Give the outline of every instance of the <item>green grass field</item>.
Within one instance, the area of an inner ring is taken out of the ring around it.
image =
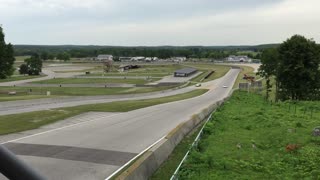
[[[320,118],[320,102],[300,102],[296,104],[284,102],[276,104],[272,104],[264,100],[262,96],[255,94],[249,94],[245,92],[235,92],[230,101],[226,102],[224,106],[215,113],[212,119],[207,125],[204,131],[204,135],[199,143],[197,148],[194,148],[187,160],[183,165],[180,174],[181,179],[320,179],[320,173],[319,166],[320,158],[320,137],[315,137],[311,135],[314,128],[319,126]],[[297,148],[286,148],[289,146],[297,145]]]
[[[87,105],[66,108],[62,108],[50,110],[18,114],[10,115],[0,116],[0,134],[6,134],[28,130],[37,128],[42,126],[48,124],[70,117],[86,112],[92,111],[103,112],[125,112],[154,105],[171,102],[190,98],[204,94],[207,90],[203,89],[199,89],[187,93],[171,96],[159,98],[150,99],[142,100],[122,101],[107,103]]]
[[[146,80],[147,79],[131,79],[125,78],[121,79],[103,78],[55,78],[57,79],[53,79],[47,80],[34,82],[32,83],[41,84],[97,84],[116,83],[135,84],[145,84],[156,80],[160,80],[155,78]]]
[[[30,79],[42,77],[43,76],[14,76],[4,79],[0,79],[0,83],[3,82],[8,82],[22,80]]]
[[[100,87],[102,88],[86,87],[76,87],[78,88],[70,87],[1,87],[0,92],[3,95],[0,95],[0,102],[2,97],[13,97],[7,95],[7,92],[12,91],[16,91],[18,96],[21,95],[25,96],[28,95],[46,95],[46,91],[50,91],[52,95],[63,96],[81,96],[102,95],[111,95],[126,94],[145,93],[165,90],[170,89],[176,87],[174,86],[166,86],[164,87],[145,87],[123,88],[106,88]],[[31,88],[32,92],[29,92]]]
[[[38,95],[16,95],[12,96],[11,94],[11,96],[5,95],[0,95],[0,102],[9,101],[24,100],[38,99],[45,98],[50,98],[57,97],[59,96],[54,96]]]
[[[19,62],[24,62],[24,60],[31,57],[32,56],[15,56],[15,60]]]

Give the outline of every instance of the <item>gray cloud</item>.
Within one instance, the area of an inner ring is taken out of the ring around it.
[[[66,0],[0,0],[0,21],[4,26],[7,38],[14,43],[35,44],[89,44],[132,45],[161,45],[165,44],[180,45],[204,45],[245,44],[278,42],[292,33],[305,33],[310,36],[317,35],[314,30],[307,29],[320,21],[316,17],[320,15],[316,8],[319,3],[315,0],[265,0],[259,1],[253,0],[148,0]]]

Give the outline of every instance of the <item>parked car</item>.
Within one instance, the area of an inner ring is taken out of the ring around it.
[[[202,85],[199,83],[194,86],[199,87]]]

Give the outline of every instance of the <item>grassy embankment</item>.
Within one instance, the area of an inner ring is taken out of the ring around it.
[[[311,135],[314,128],[319,126],[320,118],[320,102],[300,102],[295,104],[286,102],[272,104],[264,100],[262,96],[254,94],[249,94],[245,92],[236,92],[231,99],[221,108],[215,113],[211,121],[206,126],[203,137],[196,148],[192,152],[184,164],[180,173],[181,179],[320,179],[319,165],[320,159],[320,137],[315,137]]]
[[[181,140],[181,141],[175,148],[168,158],[159,168],[151,177],[150,180],[169,180],[178,166],[181,161],[190,147],[194,140],[198,134],[201,128],[201,126],[200,126],[193,131],[192,131]]]
[[[190,98],[198,96],[208,91],[204,89],[199,89],[187,93],[171,96],[159,98],[150,99],[142,100],[122,101],[107,103],[87,105],[66,108],[62,108],[49,110],[18,114],[10,115],[0,116],[0,134],[6,134],[28,130],[37,128],[42,126],[48,124],[61,120],[86,112],[94,111],[99,112],[125,112],[154,105],[171,102]]]

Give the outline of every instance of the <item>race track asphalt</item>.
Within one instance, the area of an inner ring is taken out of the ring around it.
[[[104,179],[118,169],[135,156],[172,130],[179,124],[189,119],[193,114],[197,114],[210,105],[228,96],[240,70],[238,69],[231,69],[224,77],[210,82],[205,83],[201,86],[211,89],[208,92],[200,96],[189,99],[153,106],[124,113],[115,113],[107,114],[103,117],[51,130],[2,143],[27,163],[49,179],[55,180],[64,179],[78,180],[87,179]],[[227,89],[222,87],[227,85]]]

